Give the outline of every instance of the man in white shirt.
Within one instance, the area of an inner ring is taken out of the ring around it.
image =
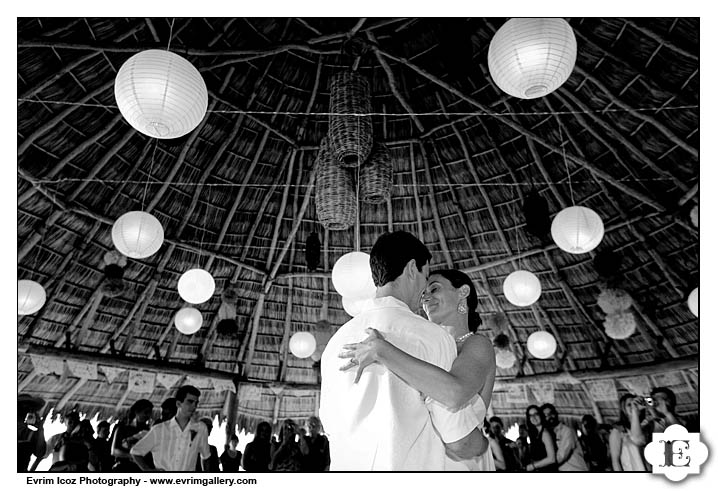
[[[373,246],[370,258],[373,279],[378,288],[376,298],[362,313],[342,326],[327,344],[321,360],[322,382],[319,414],[332,446],[332,459],[330,470],[364,471],[445,470],[446,455],[443,442],[455,442],[472,432],[480,423],[474,412],[468,407],[453,413],[435,401],[429,400],[378,363],[366,367],[360,380],[354,384],[355,372],[339,370],[345,361],[337,357],[343,345],[362,341],[367,335],[366,330],[369,326],[381,332],[387,341],[412,355],[449,371],[457,353],[454,339],[440,327],[413,313],[418,310],[429,273],[428,262],[432,256],[422,242],[407,232],[398,231],[382,235]]]
[[[202,457],[202,470],[207,470],[207,461],[210,457],[207,428],[204,423],[197,421],[192,421],[192,416],[197,408],[200,392],[195,386],[186,385],[179,388],[176,396],[177,413],[175,417],[152,427],[148,433],[131,448],[130,454],[135,463],[144,471],[194,471],[198,454]],[[151,467],[144,458],[151,451],[155,467]]]

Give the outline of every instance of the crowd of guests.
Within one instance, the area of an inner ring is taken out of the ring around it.
[[[88,418],[82,420],[78,412],[69,412],[62,417],[66,430],[45,440],[43,423],[38,413],[46,403],[43,399],[22,394],[18,396],[18,472],[34,471],[38,462],[52,455],[52,464],[49,470],[53,472],[136,472],[175,471],[218,472],[255,471],[327,471],[330,463],[329,442],[317,417],[309,418],[306,430],[290,419],[285,420],[281,426],[278,439],[272,435],[272,427],[268,421],[257,424],[254,440],[246,445],[244,453],[237,449],[240,440],[236,434],[231,434],[221,456],[215,446],[209,444],[208,438],[213,426],[211,418],[194,418],[201,393],[196,387],[187,385],[180,388],[175,397],[163,401],[159,420],[152,422],[153,403],[146,399],[137,400],[130,408],[125,418],[117,423],[112,431],[109,421],[99,421],[96,432]],[[36,457],[34,465],[29,467],[32,456]]]
[[[531,405],[526,408],[525,424],[519,424],[519,437],[514,442],[506,437],[502,420],[495,416],[489,419],[486,428],[497,471],[513,472],[616,471],[650,471],[650,465],[645,461],[643,449],[652,439],[652,433],[660,433],[673,424],[687,425],[685,420],[676,413],[676,397],[673,391],[665,387],[654,387],[649,398],[627,393],[620,398],[620,412],[618,420],[613,424],[599,424],[593,415],[584,415],[578,431],[560,420],[558,412],[553,404]]]

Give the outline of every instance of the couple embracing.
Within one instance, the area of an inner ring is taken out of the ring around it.
[[[320,415],[332,445],[331,470],[360,471],[495,471],[488,442],[482,431],[486,409],[490,402],[495,378],[495,356],[490,340],[475,333],[480,323],[476,290],[467,275],[456,270],[429,271],[430,253],[423,243],[407,232],[399,231],[381,235],[372,248],[369,260],[377,296],[364,311],[342,326],[326,345],[321,362],[322,379]],[[429,320],[415,314],[422,306]]]

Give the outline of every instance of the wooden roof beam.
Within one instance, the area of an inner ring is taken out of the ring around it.
[[[409,149],[410,151],[410,160],[413,189],[414,200],[415,208],[415,215],[417,223],[418,231],[418,236],[423,243],[424,237],[421,213],[421,205],[419,197],[418,188],[418,182],[416,174],[416,165],[415,161],[413,145],[410,145]]]
[[[660,44],[669,48],[684,57],[697,62],[699,61],[699,57],[694,54],[679,47],[670,41],[667,40],[662,36],[647,28],[638,25],[632,20],[626,19],[625,23]]]
[[[436,201],[436,198],[428,160],[425,149],[423,144],[420,144],[419,147],[421,151],[426,179],[429,190],[428,196],[434,222],[434,226],[438,235],[442,252],[448,268],[454,268],[453,261],[451,257],[443,230]]]

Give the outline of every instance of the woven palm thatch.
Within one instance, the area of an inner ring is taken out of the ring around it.
[[[327,140],[323,138],[316,162],[317,170],[316,197],[315,196],[317,219],[327,230],[344,230],[352,226],[355,221],[357,205],[357,198],[351,170],[339,165],[334,155],[330,150]]]
[[[371,112],[369,92],[369,84],[366,78],[356,72],[340,72],[332,78],[330,86],[330,108],[328,137],[330,147],[340,165],[346,167],[356,167],[362,164],[369,155],[372,148],[373,138],[371,119],[365,115]]]
[[[360,167],[358,180],[359,196],[362,201],[374,204],[381,203],[391,198],[391,192],[393,176],[393,164],[389,149],[384,143],[375,142],[372,152],[365,164]]]
[[[313,331],[322,320],[321,342],[349,319],[330,280],[332,265],[347,251],[368,251],[381,233],[404,229],[421,238],[432,253],[431,268],[459,268],[471,277],[479,294],[477,310],[487,322],[478,331],[489,338],[504,333],[517,360],[510,368],[499,368],[491,408],[507,425],[523,420],[527,401],[552,397],[563,418],[574,422],[587,412],[609,423],[618,416],[618,398],[601,399],[597,388],[613,386],[617,394],[663,384],[677,391],[680,413],[697,417],[698,320],[684,302],[699,280],[699,234],[689,215],[699,198],[699,19],[690,18],[571,18],[578,45],[576,67],[562,87],[545,97],[524,101],[505,95],[494,84],[487,69],[487,50],[493,35],[506,19],[342,18],[19,18],[17,47],[17,210],[18,278],[40,281],[48,300],[39,312],[18,318],[18,390],[46,398],[51,406],[119,414],[141,396],[158,405],[188,379],[201,381],[200,411],[222,415],[251,430],[258,421],[290,417],[303,421],[318,410],[319,376],[316,360],[295,358],[287,348],[292,332]],[[113,87],[117,71],[128,58],[145,49],[166,49],[168,45],[199,69],[209,91],[209,110],[196,130],[177,140],[153,140],[135,131],[117,110]],[[372,116],[344,116],[344,124],[359,124],[362,130],[344,130],[358,145],[346,152],[364,164],[375,138],[388,146],[393,164],[391,195],[386,201],[344,212],[343,229],[322,228],[321,199],[339,188],[326,184],[314,163],[335,119],[332,77],[341,72],[360,87],[361,107],[344,108]],[[593,253],[570,256],[534,233],[522,211],[533,190],[545,203],[550,219],[570,204],[590,207],[602,217],[606,235]],[[149,258],[126,260],[121,290],[106,290],[103,256],[112,249],[111,224],[127,211],[143,209],[157,217],[166,232],[163,247]],[[217,293],[198,307],[205,321],[192,336],[181,335],[173,325],[173,314],[184,305],[176,289],[179,276],[198,265],[213,274]],[[603,328],[605,316],[596,299],[606,285],[629,293],[637,330],[627,339],[610,339]],[[543,285],[540,299],[531,307],[517,308],[504,298],[502,281],[519,267],[535,273]],[[539,328],[554,334],[559,348],[553,358],[536,360],[526,349],[526,339]],[[219,335],[223,291],[231,287],[237,293],[234,335]],[[129,371],[153,373],[158,381],[149,395],[128,391]],[[318,232],[320,248],[309,269],[304,254],[310,235]],[[68,362],[90,364],[83,377],[67,370]],[[348,38],[367,51],[345,50]]]

